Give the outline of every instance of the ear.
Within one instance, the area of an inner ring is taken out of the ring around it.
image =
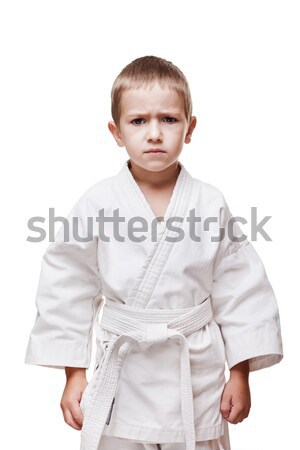
[[[192,116],[190,122],[186,135],[184,143],[189,144],[191,141],[192,134],[196,126],[197,122],[197,120],[195,116]]]
[[[124,147],[125,145],[122,139],[120,131],[114,121],[109,121],[108,124],[109,131],[110,131],[116,141],[118,146],[120,147]]]

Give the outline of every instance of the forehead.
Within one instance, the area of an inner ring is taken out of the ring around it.
[[[183,96],[178,93],[175,89],[167,87],[163,87],[156,83],[152,86],[129,89],[125,90],[122,94],[120,108],[121,114],[129,115],[139,113],[153,113],[162,111],[166,111],[184,114],[184,101]]]

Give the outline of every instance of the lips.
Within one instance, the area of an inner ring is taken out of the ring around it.
[[[146,151],[144,152],[146,153],[166,153],[166,152],[160,149],[150,149]]]

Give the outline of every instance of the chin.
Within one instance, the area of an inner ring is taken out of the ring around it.
[[[166,169],[173,163],[171,162],[168,163],[164,162],[154,161],[150,164],[144,165],[145,170],[156,171],[161,171]]]
[[[161,170],[169,165],[170,164],[165,161],[161,161],[157,160],[147,161],[130,157],[130,159],[132,162],[134,164],[145,170]]]

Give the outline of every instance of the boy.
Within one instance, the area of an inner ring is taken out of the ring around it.
[[[81,450],[184,450],[229,450],[228,422],[236,424],[248,416],[250,408],[249,372],[279,363],[283,356],[277,303],[260,259],[252,246],[232,219],[226,202],[218,189],[191,177],[178,159],[184,144],[190,143],[196,120],[192,113],[192,103],[188,83],[181,71],[169,61],[150,55],[133,61],[121,71],[112,88],[112,120],[107,124],[118,146],[126,148],[129,158],[116,176],[106,178],[90,188],[76,204],[68,216],[68,227],[62,227],[44,254],[36,302],[38,311],[27,349],[26,363],[65,368],[67,380],[61,403],[65,421],[75,429],[81,429]],[[90,365],[92,330],[96,325],[97,353],[94,373],[90,383],[86,382],[86,370]],[[225,360],[230,370],[230,378],[226,383],[224,375]],[[100,309],[103,314],[99,324],[98,316]]]

